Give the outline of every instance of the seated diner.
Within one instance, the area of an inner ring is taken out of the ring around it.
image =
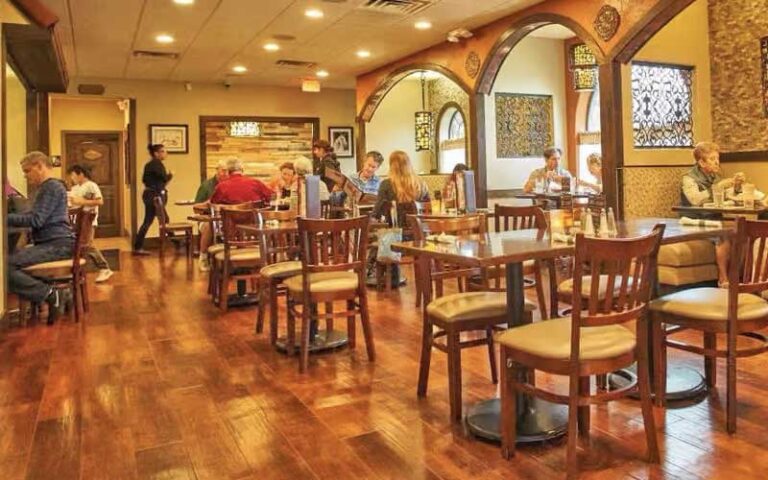
[[[551,147],[544,151],[545,166],[532,171],[524,186],[524,192],[529,193],[534,192],[537,185],[541,185],[547,191],[559,191],[561,188],[561,183],[564,178],[571,179],[572,175],[568,170],[560,165],[562,154],[562,150],[557,147]]]

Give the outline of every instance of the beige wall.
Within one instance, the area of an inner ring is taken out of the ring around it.
[[[638,53],[633,60],[675,64],[695,67],[693,87],[694,112],[694,142],[712,139],[711,90],[707,0],[697,0],[675,18],[652,38]],[[630,66],[626,65],[622,67],[624,113],[624,166],[641,165],[680,165],[693,163],[692,149],[635,149],[633,140],[631,82]]]
[[[135,98],[137,102],[137,136],[135,144],[137,155],[137,175],[140,181],[142,169],[147,160],[148,125],[156,123],[175,124],[187,124],[189,128],[189,153],[169,155],[166,166],[176,175],[169,185],[170,201],[193,198],[200,183],[200,161],[199,116],[220,115],[320,117],[320,138],[326,138],[328,126],[353,126],[355,115],[355,95],[353,90],[324,89],[320,94],[303,93],[297,88],[233,86],[229,89],[217,84],[194,84],[192,91],[186,91],[183,83],[84,78],[75,78],[70,83],[70,88],[73,93],[79,83],[100,83],[106,86],[106,95],[116,98]],[[174,221],[182,221],[190,212],[190,207],[178,207],[171,204],[168,211]],[[139,205],[138,222],[142,221],[143,209],[141,198],[142,189],[140,186],[135,193]],[[344,159],[342,167],[345,171],[354,171],[354,159]],[[148,236],[157,236],[155,224]]]
[[[7,158],[6,173],[9,182],[23,194],[27,195],[27,183],[19,162],[26,153],[26,89],[10,67],[6,65],[5,75],[6,99],[6,150]]]
[[[487,180],[488,190],[503,190],[522,188],[531,171],[543,165],[543,158],[497,158],[495,99],[495,93],[510,93],[552,95],[554,115],[554,143],[563,149],[563,159],[567,158],[566,136],[567,132],[565,89],[565,63],[563,41],[528,36],[524,39],[510,52],[500,70],[492,91],[485,101]]]
[[[385,161],[378,174],[386,175],[389,167],[388,156],[395,150],[405,151],[411,159],[416,172],[427,173],[431,170],[431,151],[415,152],[415,113],[421,110],[421,85],[419,80],[415,80],[410,77],[401,81],[392,88],[383,99],[370,122],[366,124],[366,150],[377,150],[383,154]]]
[[[102,131],[121,132],[124,136],[126,127],[126,119],[124,113],[118,106],[119,98],[83,97],[69,97],[61,95],[51,95],[49,108],[50,128],[50,155],[64,155],[63,132],[85,132]],[[123,181],[120,191],[123,215],[122,222],[124,235],[130,232],[131,221],[130,186]],[[121,155],[119,167],[120,173],[125,171],[124,158],[121,149]],[[64,178],[64,173],[57,169],[57,174]]]

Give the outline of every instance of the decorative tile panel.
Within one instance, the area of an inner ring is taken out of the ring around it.
[[[514,158],[537,157],[543,155],[544,150],[552,146],[554,141],[553,124],[553,98],[549,95],[540,95],[501,93],[496,93],[495,97],[496,105],[497,158]]]

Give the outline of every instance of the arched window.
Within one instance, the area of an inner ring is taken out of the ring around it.
[[[438,133],[439,146],[438,157],[438,161],[439,173],[451,173],[455,165],[459,163],[466,163],[466,133],[464,117],[461,111],[454,106],[448,106],[439,118]]]

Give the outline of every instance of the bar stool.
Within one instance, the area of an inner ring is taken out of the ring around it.
[[[641,238],[616,240],[589,238],[578,234],[576,242],[574,291],[581,292],[586,278],[585,273],[591,271],[587,309],[573,308],[570,317],[534,323],[510,329],[496,336],[501,348],[501,362],[504,368],[501,389],[502,417],[502,456],[508,459],[515,455],[517,394],[539,397],[551,402],[567,404],[569,408],[567,459],[568,479],[578,475],[577,445],[579,434],[588,437],[590,428],[590,406],[621,398],[639,389],[650,463],[658,463],[659,455],[650,389],[648,354],[649,348],[645,315],[656,268],[656,259],[665,225],[657,225],[651,234]],[[638,360],[638,379],[621,389],[591,393],[590,376],[605,374],[628,366]],[[527,369],[539,370],[569,378],[569,394],[561,395],[528,383]],[[598,271],[608,271],[608,285],[617,278],[621,286],[617,294],[609,289],[604,299],[598,295],[600,277]],[[623,324],[638,321],[637,335]]]
[[[716,358],[726,358],[726,424],[728,433],[735,434],[737,425],[736,380],[737,358],[754,356],[768,351],[768,338],[756,331],[768,326],[768,302],[763,298],[768,287],[768,221],[749,221],[740,216],[736,221],[736,229],[729,262],[729,288],[694,288],[659,297],[650,304],[653,338],[655,393],[656,404],[661,407],[665,405],[667,346],[704,356],[705,377],[709,387],[714,388],[716,384]],[[703,347],[672,340],[667,336],[684,330],[695,330],[703,333]],[[752,345],[741,347],[736,346],[739,335],[752,340]],[[718,349],[716,334],[725,334],[727,338],[725,347]],[[676,326],[668,330],[665,325]]]
[[[424,297],[422,343],[417,394],[420,398],[426,396],[433,348],[446,353],[448,357],[450,419],[458,421],[462,416],[462,393],[461,350],[477,346],[487,346],[492,382],[497,383],[498,379],[493,336],[493,331],[507,322],[507,310],[506,293],[501,291],[484,291],[462,292],[443,296],[443,282],[447,279],[469,279],[478,275],[478,270],[454,267],[448,268],[441,262],[437,261],[432,264],[425,258],[417,258],[417,279]],[[466,233],[484,231],[485,225],[485,215],[449,218],[432,218],[410,217],[409,221],[415,224],[413,230],[418,234],[442,232]],[[485,332],[485,337],[461,341],[461,334],[467,332]],[[526,299],[525,308],[529,323],[532,318],[531,312],[537,307]],[[439,338],[445,338],[445,343],[437,342]]]
[[[289,354],[293,351],[295,340],[295,317],[301,318],[301,328],[299,372],[304,373],[308,368],[311,331],[315,330],[316,323],[321,317],[330,320],[336,317],[347,317],[349,346],[355,348],[355,317],[359,316],[363,330],[369,362],[375,361],[375,349],[372,329],[369,316],[365,278],[369,216],[348,219],[334,220],[319,220],[298,218],[298,227],[302,266],[302,273],[284,281],[288,291],[288,324],[287,347]],[[327,311],[320,315],[315,307],[321,303],[331,304],[335,301],[346,301],[347,309],[342,312]]]

